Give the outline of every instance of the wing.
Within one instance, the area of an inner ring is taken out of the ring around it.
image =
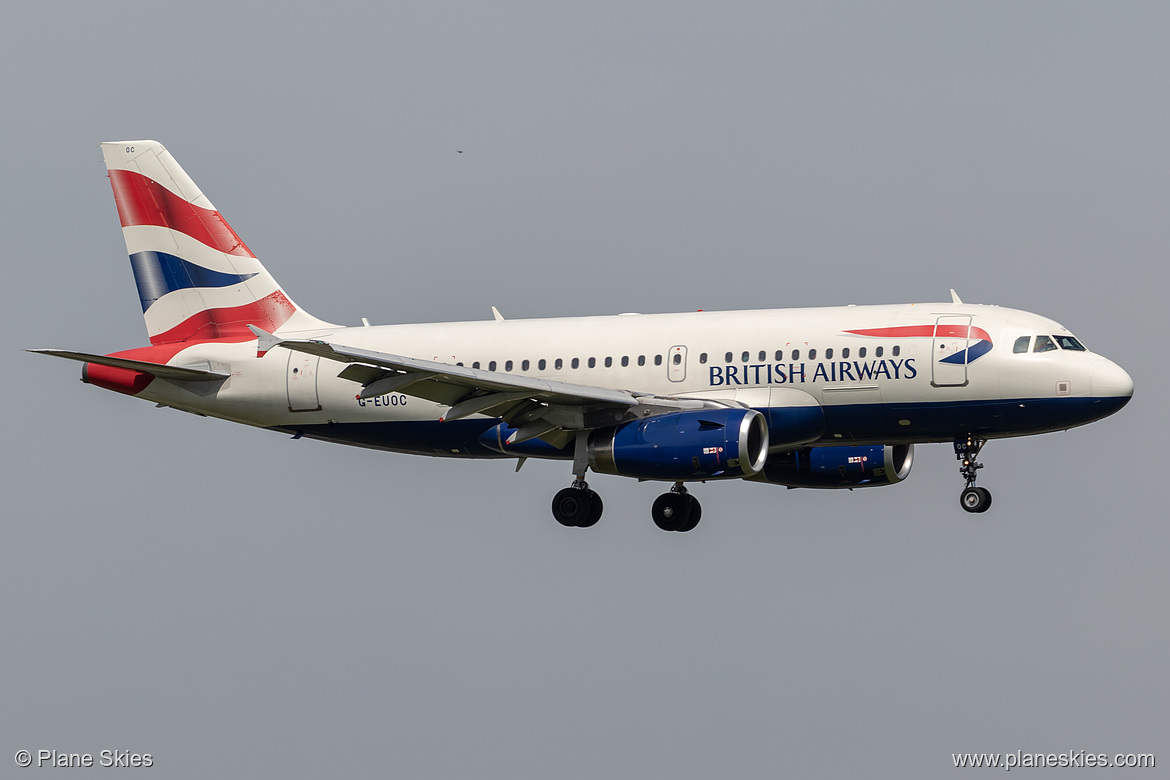
[[[572,441],[575,432],[614,425],[622,422],[685,409],[738,407],[735,403],[714,400],[659,396],[647,393],[585,385],[486,370],[349,347],[318,340],[283,340],[252,326],[259,339],[260,353],[277,346],[347,364],[338,376],[362,386],[357,397],[368,398],[389,393],[404,393],[451,407],[442,419],[449,421],[477,414],[500,418],[516,430],[509,439],[510,444],[538,437],[560,448]]]

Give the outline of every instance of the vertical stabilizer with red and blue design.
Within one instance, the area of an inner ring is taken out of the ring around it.
[[[252,324],[268,332],[305,330],[335,327],[308,314],[291,300],[168,151],[156,140],[108,142],[101,145],[152,345],[216,339],[255,339],[248,326]]]

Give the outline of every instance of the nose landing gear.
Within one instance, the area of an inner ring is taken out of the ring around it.
[[[991,492],[986,489],[975,485],[978,470],[983,468],[983,464],[977,462],[978,454],[987,440],[970,435],[964,439],[955,439],[954,444],[955,457],[960,460],[960,474],[966,482],[966,486],[960,494],[960,504],[965,511],[972,513],[981,513],[987,511],[992,502]]]

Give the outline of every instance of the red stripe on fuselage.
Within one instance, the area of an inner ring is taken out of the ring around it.
[[[947,324],[949,325],[920,325],[851,330],[844,331],[852,334],[875,337],[896,338],[921,337],[972,338],[982,340],[991,341],[990,336],[984,329],[972,326]]]
[[[258,301],[236,307],[210,309],[197,313],[170,329],[149,338],[152,344],[157,345],[181,342],[227,339],[235,341],[245,341],[257,338],[246,326],[254,325],[272,333],[284,324],[296,310],[295,305],[279,290]]]
[[[158,183],[137,172],[111,168],[109,175],[122,227],[146,225],[173,229],[224,253],[248,257],[255,257],[218,211],[198,207],[173,193]]]

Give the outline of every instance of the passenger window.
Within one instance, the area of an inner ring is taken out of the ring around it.
[[[776,350],[775,355],[775,361],[780,362],[783,358],[783,351],[781,350]]]
[[[513,368],[513,361],[508,359],[505,363],[505,372],[511,372]]]
[[[725,358],[725,362],[730,364],[733,360],[733,353],[729,351],[729,352],[726,353]]]
[[[808,357],[809,360],[816,360],[817,351],[815,348],[809,350]]]
[[[674,365],[680,365],[682,361],[681,354],[676,352],[673,356],[673,361]]]
[[[892,355],[897,358],[900,354],[900,345],[895,345],[892,350]]]
[[[604,364],[606,368],[608,368],[612,367],[612,357],[608,356],[604,359]]]
[[[1055,338],[1057,342],[1062,349],[1074,351],[1086,351],[1086,348],[1075,338],[1071,336],[1066,335],[1062,336],[1056,336]]]
[[[628,367],[629,363],[629,357],[624,355],[621,359],[621,363],[622,367]]]
[[[762,362],[766,360],[766,351],[762,350],[760,350],[758,354],[758,359],[761,363]]]
[[[791,360],[795,361],[800,359],[800,349],[793,349],[791,355]]]
[[[639,355],[638,358],[637,362],[639,366],[644,366],[646,361],[645,360],[645,356],[643,355]]]
[[[530,360],[526,359],[521,362],[521,371],[525,372],[529,370],[530,364]]]
[[[554,364],[554,369],[560,371],[563,367],[563,360],[560,358],[556,358]]]
[[[700,354],[699,359],[700,364],[706,364],[707,360],[707,352],[706,354],[705,352]]]
[[[489,362],[488,366],[488,370],[491,371],[495,371],[497,366],[496,360],[495,362],[494,360]]]
[[[571,369],[578,369],[580,363],[579,358],[574,357],[571,361]]]
[[[460,367],[463,367],[465,363],[461,362],[457,362],[456,365]]]
[[[880,346],[875,348],[875,353],[876,357],[881,358],[884,353],[884,347]]]
[[[867,354],[867,348],[865,347],[860,347],[858,353],[860,358],[865,358]]]
[[[831,360],[833,357],[834,352],[833,348],[828,348],[826,349],[825,358]]]
[[[473,361],[472,368],[475,369],[479,369],[480,367],[480,363],[479,361],[475,361],[474,363]]]
[[[1040,353],[1055,350],[1058,348],[1050,337],[1046,335],[1038,335],[1033,350],[1034,353]]]
[[[654,357],[654,362],[655,366],[662,366],[662,355],[657,353]]]
[[[1015,340],[1013,347],[1013,354],[1019,354],[1028,353],[1031,339],[1030,336],[1021,336]]]
[[[596,357],[588,357],[588,368],[592,369],[596,367]]]
[[[538,363],[538,370],[543,371],[546,369],[547,364],[545,359],[540,359]]]
[[[749,362],[750,358],[749,353],[748,351],[744,351],[743,353],[742,351],[742,358],[741,362],[745,363]]]
[[[845,359],[849,358],[850,354],[850,348],[847,347],[842,349],[842,358]]]

